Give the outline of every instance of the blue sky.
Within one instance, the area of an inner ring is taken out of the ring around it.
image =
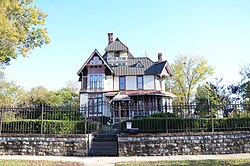
[[[156,61],[158,52],[163,52],[163,59],[168,60],[171,64],[175,57],[181,54],[186,55],[196,55],[203,56],[215,69],[215,74],[210,80],[223,77],[225,83],[234,83],[240,81],[239,68],[243,65],[250,62],[250,0],[154,0],[128,0],[124,1],[114,0],[93,0],[89,1],[77,0],[72,1],[64,0],[36,0],[35,4],[48,14],[46,25],[48,29],[51,43],[35,49],[28,58],[20,57],[12,61],[5,71],[7,79],[11,80],[15,80],[18,85],[25,87],[27,90],[36,86],[43,86],[51,90],[59,89],[65,85],[69,80],[76,81],[78,80],[76,73],[95,48],[101,53],[104,54],[104,49],[107,45],[107,32],[113,32],[115,38],[118,37],[123,43],[129,47],[131,53],[135,56],[147,56]]]

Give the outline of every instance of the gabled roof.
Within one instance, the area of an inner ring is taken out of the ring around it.
[[[139,58],[135,58],[127,59],[127,65],[123,66],[114,66],[110,67],[113,69],[115,75],[119,76],[134,75],[158,75],[163,76],[164,74],[164,69],[166,69],[167,73],[171,76],[172,76],[172,72],[167,61],[159,62],[161,63],[156,63],[151,60],[147,57],[137,57]],[[137,67],[138,62],[139,63],[143,66],[141,67]]]
[[[122,43],[117,37],[115,41],[114,41],[105,48],[105,51],[128,51],[129,50],[127,46]]]
[[[83,65],[77,73],[80,77],[80,75],[81,71],[83,70],[86,65],[87,65],[92,58],[92,57],[96,55],[99,56],[99,57],[103,62],[110,70],[113,74],[114,72],[112,69],[103,58],[100,53],[99,53],[97,49],[96,48],[93,52]]]
[[[167,61],[163,61],[159,63],[156,63],[146,70],[145,73],[150,74],[159,74],[160,76],[164,75],[163,71],[165,70],[163,69],[166,69],[168,74],[171,76],[174,74],[172,72]]]
[[[129,101],[130,99],[130,98],[127,94],[122,91],[119,92],[114,96],[110,102],[115,101]]]
[[[110,67],[113,69],[115,75],[119,76],[134,75],[143,75],[147,74],[144,72],[149,68],[155,63],[148,58],[146,57],[139,57],[137,58],[133,58],[127,59],[126,63],[127,63],[126,65],[122,66],[114,66]],[[136,65],[138,62],[139,61],[142,65],[144,67],[137,68]]]

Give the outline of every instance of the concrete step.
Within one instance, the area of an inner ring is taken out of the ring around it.
[[[118,139],[116,135],[98,134],[93,136],[95,137],[92,140],[89,151],[89,155],[92,156],[118,156]]]

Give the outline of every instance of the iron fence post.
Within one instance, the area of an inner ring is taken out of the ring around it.
[[[88,144],[87,129],[87,108],[86,103],[84,107],[82,105],[81,107],[83,108],[80,108],[85,110],[83,110],[84,118],[84,132],[86,140],[85,142],[86,146],[85,144],[86,150],[86,155],[88,155]]]
[[[87,134],[87,109],[86,104],[83,108],[83,106],[81,107],[85,110],[83,110],[84,116],[84,134]]]
[[[168,133],[168,113],[167,115],[168,111],[167,106],[167,102],[165,102],[165,121],[166,125],[165,123],[166,127],[166,133]]]
[[[213,112],[212,107],[213,109],[212,104],[210,101],[210,105],[211,117],[211,122],[212,132],[214,132],[214,125]]]
[[[43,134],[43,117],[44,107],[42,103],[41,108],[41,134]]]
[[[118,111],[119,117],[119,129],[121,132],[121,103],[119,103]]]
[[[0,136],[2,132],[2,123],[3,111],[4,107],[2,105],[1,109],[1,113],[0,122]]]

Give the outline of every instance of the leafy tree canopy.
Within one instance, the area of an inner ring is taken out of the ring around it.
[[[25,91],[20,87],[13,81],[9,82],[4,79],[6,78],[2,78],[1,80],[0,78],[0,106],[4,106],[8,107],[17,106],[19,105],[21,100],[24,96],[25,95]]]
[[[245,66],[241,68],[240,73],[241,74],[243,78],[242,79],[239,87],[239,91],[243,99],[248,100],[249,103],[250,97],[250,64],[249,64],[245,65]]]
[[[47,35],[47,29],[43,28],[47,14],[43,13],[38,7],[34,7],[32,3],[35,0],[1,0],[0,3],[0,61],[0,65],[8,64],[11,59],[15,59],[19,55],[26,56],[30,51],[36,47],[40,47],[44,44],[49,44],[49,39]]]
[[[198,56],[189,56],[183,55],[176,57],[176,58],[172,64],[171,67],[174,73],[174,77],[168,78],[170,80],[166,80],[171,84],[166,88],[171,88],[166,90],[171,90],[173,93],[177,95],[177,102],[182,103],[190,103],[191,97],[193,97],[195,92],[195,90],[199,83],[200,83],[205,80],[208,76],[213,74],[214,70],[214,68],[209,65],[207,61],[203,58]]]

